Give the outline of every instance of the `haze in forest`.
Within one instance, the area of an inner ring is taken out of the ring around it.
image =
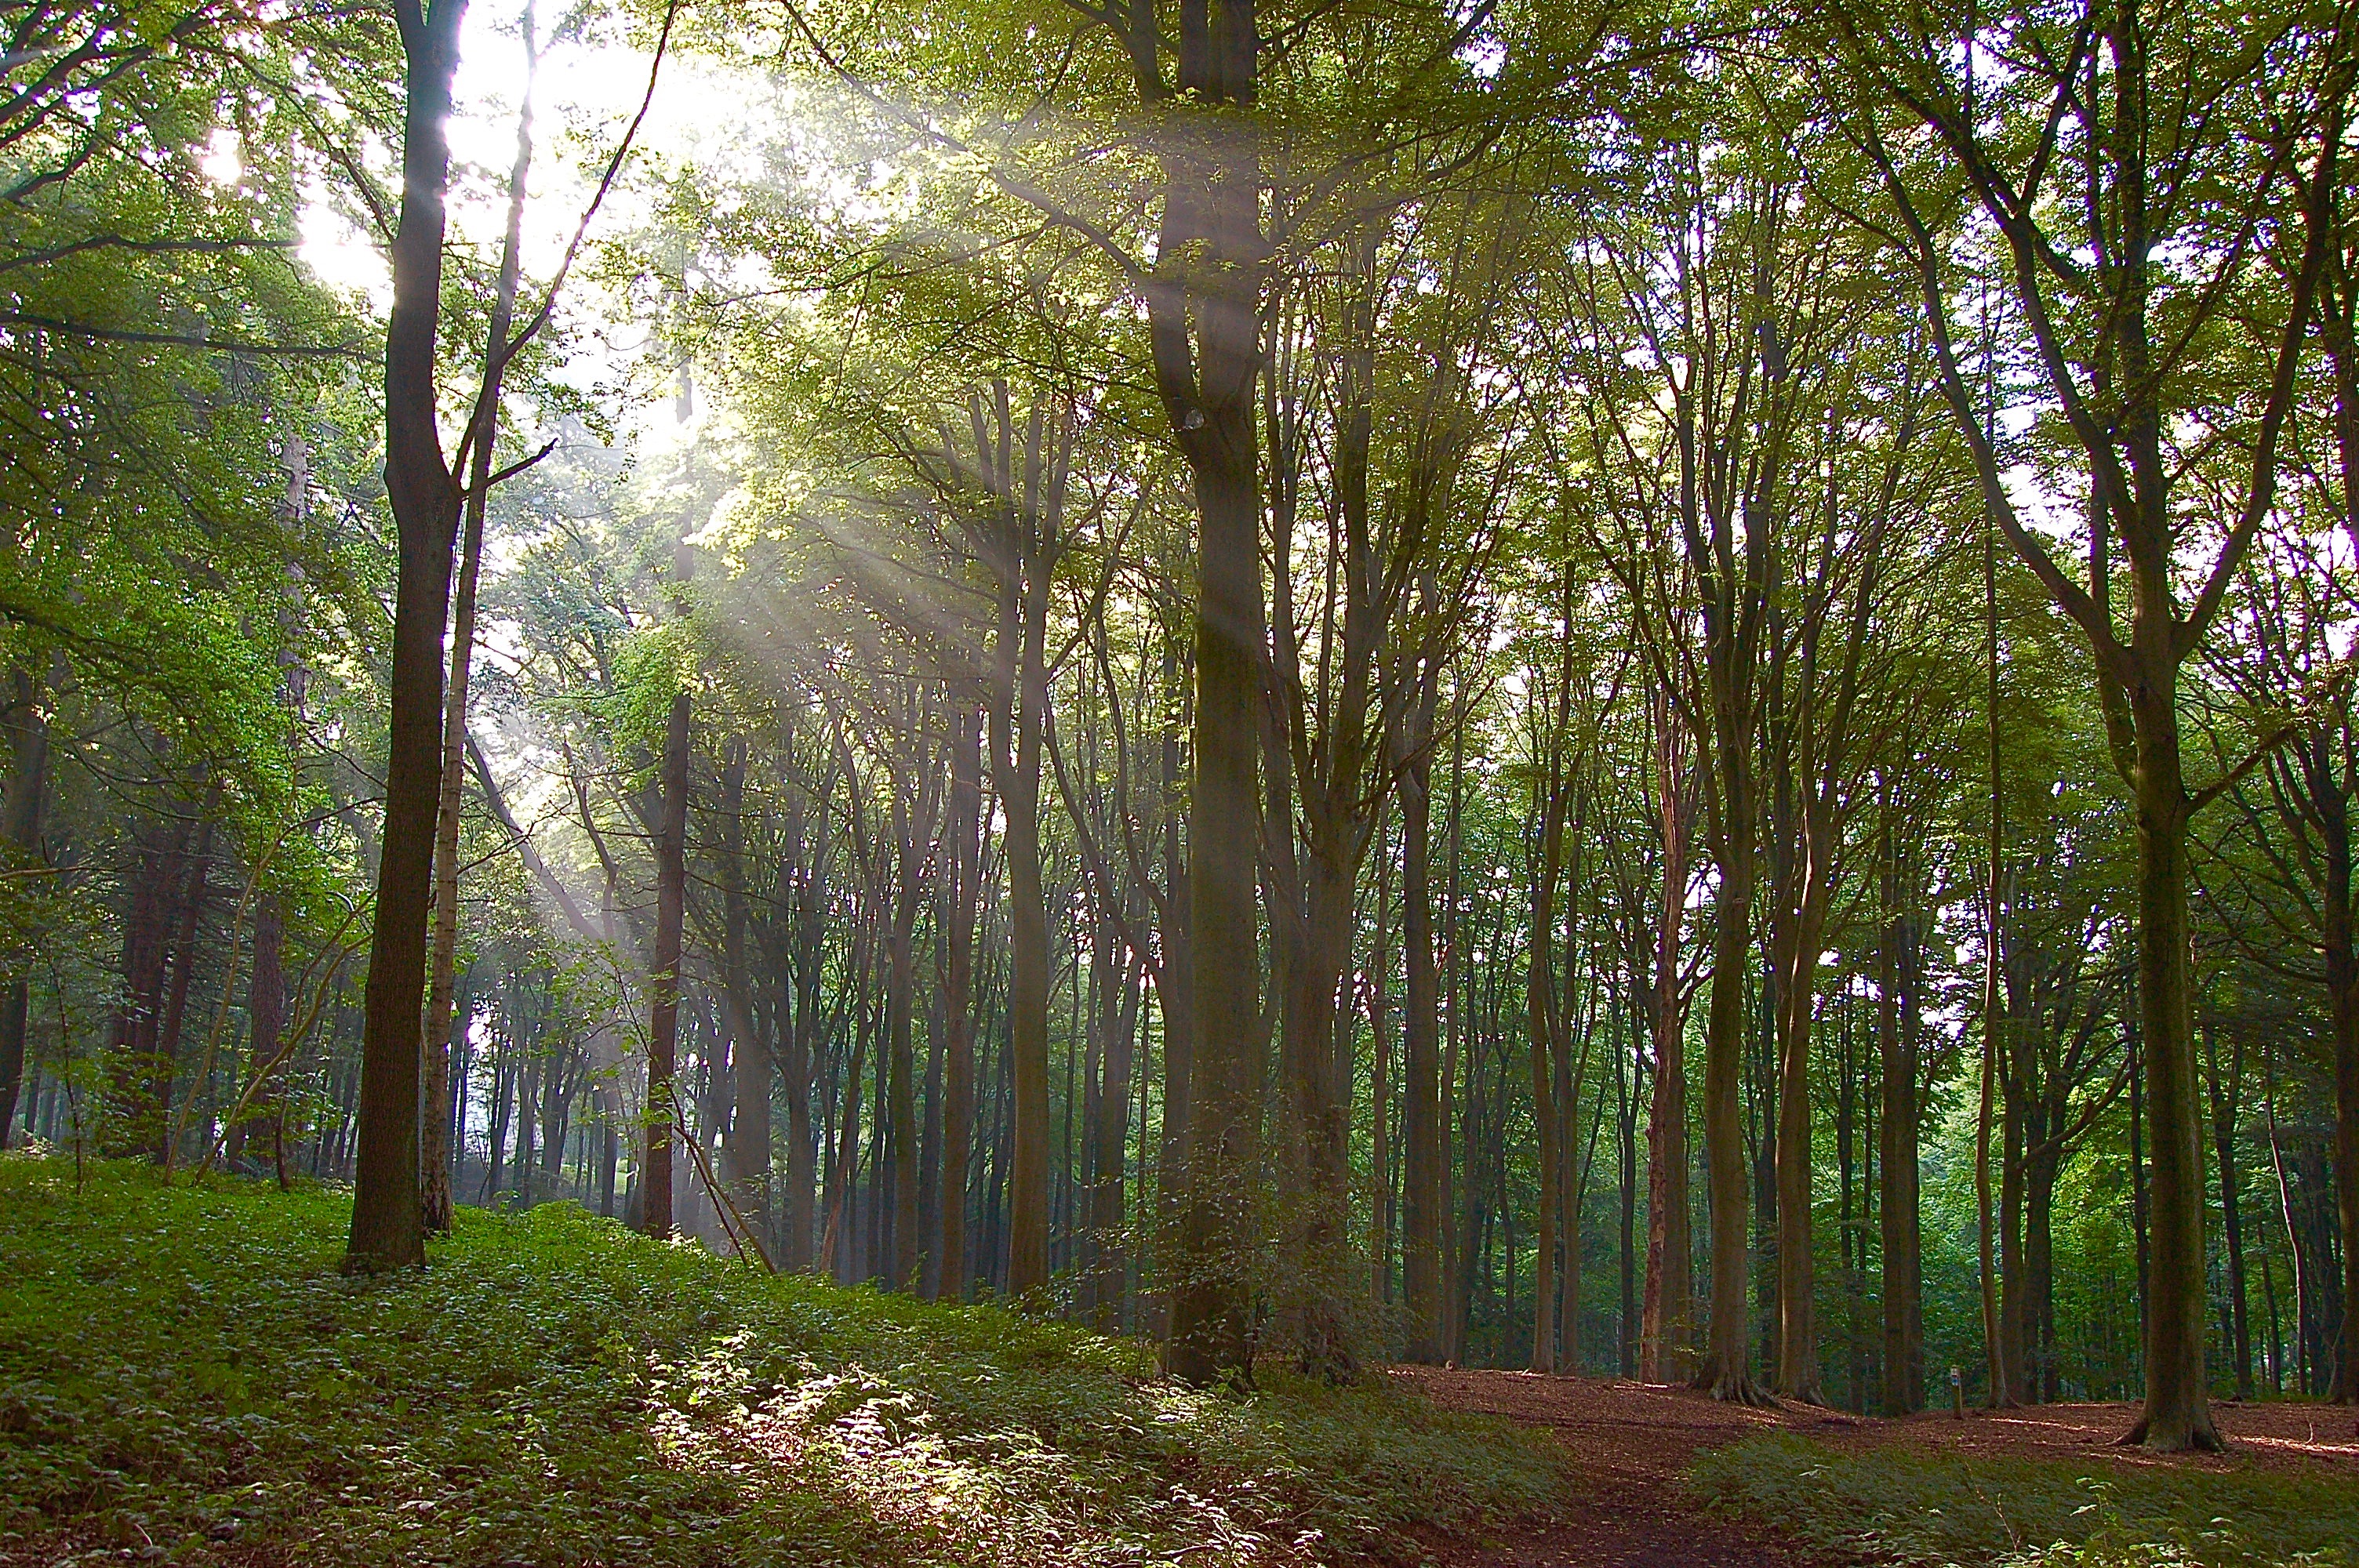
[[[750,1267],[1094,1330],[1187,1390],[1354,1389],[1408,1366],[1603,1374],[1739,1404],[1906,1416],[1957,1408],[2121,1401],[2117,1437],[2161,1453],[2225,1447],[2214,1404],[2359,1395],[2359,975],[2353,915],[2354,633],[2359,631],[2359,256],[2348,5],[1805,5],[966,0],[879,8],[804,0],[152,5],[30,3],[0,55],[0,1141],[53,1161],[349,1194],[341,1269],[361,1281],[476,1256],[453,1215],[560,1203]]]

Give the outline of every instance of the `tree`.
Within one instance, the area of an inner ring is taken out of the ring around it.
[[[2353,62],[2342,19],[2201,7],[2149,21],[2135,5],[2071,5],[1974,25],[1955,15],[1825,14],[1854,92],[1840,108],[1881,177],[1890,219],[1869,218],[1917,267],[1943,392],[1969,445],[1995,524],[2090,643],[2116,765],[2136,795],[2138,820],[2138,1002],[2154,1131],[2152,1299],[2148,1309],[2147,1405],[2129,1439],[2160,1450],[2220,1447],[2206,1400],[2201,1133],[2187,954],[2188,823],[2225,781],[2190,789],[2181,745],[2180,669],[2200,646],[2275,495],[2279,439],[2293,396],[2327,237],[2316,223],[2285,223],[2275,194],[2286,186],[2332,186]],[[2087,511],[2088,570],[2077,580],[2024,520],[2005,474],[2000,432],[1973,386],[1951,322],[1958,297],[1946,232],[1960,206],[1977,212],[1996,252],[1989,277],[2037,373],[2037,396],[2071,442]],[[2190,514],[2174,450],[2188,429],[2236,431],[2246,460],[2229,505]],[[2206,351],[2266,368],[2256,385],[2180,374]],[[2193,599],[2181,600],[2180,552],[2198,540],[2214,541]],[[2291,257],[2281,294],[2250,287],[2272,250]],[[1995,81],[1974,70],[1984,27],[2009,69]],[[2113,609],[2116,545],[2129,580],[2126,637]],[[2218,309],[2232,289],[2253,299],[2233,324]],[[2220,199],[2193,204],[2173,196],[2199,179]]]
[[[447,129],[465,0],[406,0],[397,8],[406,62],[402,198],[391,254],[395,290],[386,350],[386,489],[397,528],[398,567],[391,676],[391,730],[382,846],[366,985],[354,1204],[344,1269],[363,1273],[424,1264],[424,1232],[417,1138],[429,897],[439,791],[443,674],[441,653],[462,493],[443,452],[437,419],[437,362],[449,157]]]

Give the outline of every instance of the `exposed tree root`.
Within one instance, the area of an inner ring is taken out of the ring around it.
[[[2116,1440],[2116,1445],[2141,1447],[2155,1453],[2202,1452],[2226,1454],[2230,1446],[2205,1411],[2191,1421],[2156,1423],[2150,1415],[2142,1415],[2128,1432]]]
[[[1760,1409],[1780,1409],[1779,1400],[1763,1385],[1741,1369],[1724,1369],[1698,1378],[1693,1387],[1708,1393],[1716,1400]]]

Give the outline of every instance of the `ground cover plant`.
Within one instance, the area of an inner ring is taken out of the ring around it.
[[[8,1156],[0,1164],[0,1556],[54,1561],[67,1546],[150,1553],[176,1561],[517,1563],[1127,1563],[1182,1552],[1195,1564],[1332,1559],[1383,1552],[1404,1528],[1497,1519],[1543,1503],[1558,1474],[1545,1440],[1376,1387],[1282,1386],[1245,1398],[1184,1390],[1157,1376],[1147,1348],[985,1306],[954,1307],[754,1271],[691,1244],[658,1244],[562,1203],[510,1215],[463,1208],[426,1270],[361,1281],[337,1273],[350,1197],[239,1182],[174,1183],[144,1167]]]
[[[1704,1454],[1692,1468],[1693,1485],[1706,1501],[1775,1520],[1791,1537],[1835,1559],[1926,1568],[2137,1568],[2164,1564],[2207,1568],[2338,1568],[2359,1563],[2359,1495],[2345,1475],[2205,1470],[1915,1452],[1894,1445],[1844,1452],[1792,1433],[1756,1437]]]

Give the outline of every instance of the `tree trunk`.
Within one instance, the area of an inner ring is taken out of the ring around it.
[[[1167,1361],[1173,1375],[1197,1385],[1251,1377],[1245,1264],[1252,1236],[1251,1203],[1259,1171],[1260,977],[1256,871],[1262,824],[1256,768],[1263,692],[1259,456],[1254,395],[1262,358],[1259,152],[1241,116],[1224,114],[1220,135],[1166,156],[1158,265],[1146,289],[1158,392],[1191,473],[1200,527],[1192,638],[1195,683],[1189,885],[1194,1005],[1185,1188],[1180,1208]],[[1183,29],[1179,87],[1209,109],[1251,109],[1256,94],[1256,16],[1252,0],[1207,0],[1207,27]],[[1162,95],[1151,68],[1139,85],[1145,99]],[[1201,240],[1206,256],[1191,267],[1186,258]]]
[[[1564,800],[1560,773],[1562,732],[1560,728],[1544,742],[1547,752],[1540,780],[1535,784],[1538,836],[1527,975],[1527,1027],[1538,1155],[1534,1322],[1529,1364],[1532,1372],[1554,1372],[1558,1335],[1556,1268],[1560,1187],[1560,1126],[1553,1052],[1558,1041],[1556,981],[1552,956],[1555,925],[1554,903],[1563,851]]]
[[[1688,784],[1676,719],[1668,695],[1658,690],[1653,696],[1658,840],[1663,871],[1657,913],[1647,1022],[1656,1078],[1647,1121],[1648,1225],[1638,1368],[1640,1380],[1654,1383],[1674,1380],[1680,1374],[1680,1361],[1693,1350],[1691,1268],[1684,1023],[1680,988],[1680,953],[1689,868],[1684,804]]]
[[[743,736],[729,738],[720,775],[720,821],[723,918],[722,962],[724,995],[729,1009],[734,1103],[723,1171],[738,1212],[766,1249],[775,1246],[770,1213],[772,1058],[745,952],[749,914],[745,881],[745,782],[746,745]]]
[[[2125,1441],[2165,1451],[2223,1447],[2209,1411],[2206,1371],[2204,1190],[2189,982],[2186,844],[2190,799],[2183,782],[2176,695],[2176,660],[2152,646],[2153,638],[2172,639],[2176,629],[2167,622],[2137,638],[2141,681],[2129,694],[2136,722],[2136,789],[2139,847],[2137,888],[2139,1004],[2152,1138],[2152,1297],[2148,1308],[2146,1399],[2141,1416]],[[2142,584],[2143,595],[2168,596],[2167,581]],[[2150,620],[2142,603],[2139,622]]]
[[[951,720],[948,872],[951,882],[943,1002],[946,1038],[937,1299],[962,1302],[966,1293],[966,1180],[972,1151],[975,1093],[973,962],[981,871],[981,723],[975,706],[970,701],[959,705]]]
[[[2249,1400],[2255,1394],[2246,1286],[2245,1239],[2241,1212],[2239,1172],[2235,1152],[2235,1127],[2242,1084],[2244,1038],[2239,1034],[2232,1048],[2228,1073],[2223,1077],[2212,1032],[2208,1021],[2203,1030],[2212,1111],[2211,1120],[2226,1252],[2230,1339],[2236,1399]]]
[[[1094,1144],[1092,1153],[1093,1180],[1087,1222],[1095,1256],[1092,1291],[1095,1326],[1102,1333],[1114,1333],[1119,1327],[1125,1271],[1120,1236],[1125,1215],[1124,1183],[1134,1035],[1138,1024],[1141,978],[1136,964],[1126,957],[1118,968],[1110,957],[1101,971],[1101,989],[1112,992],[1100,998],[1104,1043],[1101,1078],[1092,1126]],[[1119,938],[1112,922],[1101,922],[1096,940],[1112,953],[1119,949]]]
[[[1401,782],[1403,831],[1402,927],[1405,972],[1402,1104],[1403,1167],[1401,1219],[1403,1301],[1408,1360],[1429,1365],[1444,1359],[1443,1234],[1446,1202],[1444,1115],[1440,1075],[1440,998],[1435,959],[1430,860],[1433,725],[1437,674],[1428,667],[1412,708],[1407,762]]]
[[[158,1120],[153,1153],[157,1162],[168,1168],[176,1162],[176,1126],[171,1111],[180,1039],[185,1022],[187,1007],[202,939],[202,916],[214,844],[221,790],[217,780],[209,786],[199,809],[201,820],[196,845],[179,896],[178,932],[173,942],[169,986],[154,1053],[152,1097]]]
[[[897,852],[895,895],[887,937],[888,1129],[891,1147],[892,1193],[892,1246],[889,1277],[895,1290],[916,1291],[921,1240],[919,1232],[919,1158],[913,1029],[915,925],[923,902],[920,851],[913,830],[908,796],[916,781],[896,773],[891,816]]]
[[[1883,1273],[1882,1284],[1884,1412],[1904,1416],[1923,1408],[1924,1391],[1918,1086],[1920,1076],[1915,979],[1917,937],[1908,905],[1911,903],[1895,856],[1888,795],[1883,826],[1884,918],[1879,965],[1879,1052],[1881,1070],[1879,1172],[1879,1216]]]
[[[286,993],[283,968],[283,922],[277,897],[265,894],[256,902],[248,999],[249,1045],[247,1076],[250,1086],[258,1086],[266,1076],[276,1076],[285,1019]],[[279,1095],[257,1087],[251,1088],[243,1116],[224,1132],[224,1157],[234,1165],[244,1160],[252,1128],[260,1124],[272,1144],[270,1162],[274,1168],[283,1164],[283,1123],[278,1108]]]
[[[676,1086],[680,965],[685,898],[685,842],[692,697],[685,688],[674,694],[669,706],[663,755],[661,815],[655,837],[658,906],[649,979],[650,1015],[640,1229],[652,1238],[669,1238],[674,1229],[673,1128],[679,1112]]]
[[[449,157],[446,132],[464,0],[434,0],[399,10],[407,83],[400,220],[391,248],[394,298],[386,348],[386,482],[398,540],[386,790],[365,998],[353,1206],[343,1270],[353,1274],[422,1265],[424,1231],[418,1142],[421,1025],[442,701],[442,640],[447,620],[459,496],[439,441],[435,379]]]
[[[2343,1275],[2342,1328],[2329,1398],[2335,1403],[2359,1403],[2359,957],[2354,957],[2352,830],[2349,818],[2350,798],[2337,779],[2326,733],[2311,741],[2310,795],[2320,828],[2322,871],[2321,942],[2333,1044],[2335,1189]],[[2345,749],[2351,745],[2347,701],[2339,707],[2337,730]],[[2359,540],[2359,522],[2353,523],[2354,540]]]
[[[1394,1131],[1392,1127],[1393,1063],[1389,1031],[1393,861],[1388,822],[1380,818],[1376,834],[1377,883],[1373,947],[1369,968],[1370,1074],[1370,1195],[1375,1236],[1372,1260],[1371,1295],[1380,1305],[1390,1306],[1392,1298],[1395,1205],[1392,1179]]]
[[[102,1126],[102,1149],[114,1155],[135,1152],[147,1116],[155,1110],[145,1081],[153,1071],[155,1047],[167,978],[168,935],[190,838],[190,827],[184,819],[144,828],[139,836],[138,861],[124,915],[120,995],[114,1009]]]
[[[0,795],[0,837],[24,860],[36,863],[40,858],[41,829],[49,760],[48,721],[32,679],[22,669],[14,672],[11,700],[0,716],[0,727],[8,737],[11,768],[4,797]],[[0,1150],[8,1147],[24,1070],[30,991],[26,979],[19,974],[0,989]]]
[[[473,433],[452,619],[450,673],[442,710],[442,743],[434,852],[433,923],[424,1039],[425,1106],[438,1108],[448,1101],[452,989],[458,935],[458,850],[467,748],[467,718],[478,581],[506,348],[519,280],[521,232],[532,146],[531,81],[538,61],[537,27],[532,5],[527,4],[522,25],[527,58],[526,96],[518,115],[516,153],[508,183],[506,223],[496,286],[487,327],[480,426]],[[429,1114],[421,1129],[422,1222],[433,1233],[448,1231],[451,1217],[450,1127],[439,1110]]]
[[[1745,982],[1751,954],[1749,914],[1755,878],[1749,763],[1740,754],[1723,757],[1719,834],[1720,885],[1715,898],[1713,964],[1707,1015],[1704,1116],[1712,1254],[1712,1285],[1709,1346],[1695,1384],[1720,1399],[1756,1404],[1763,1398],[1750,1372],[1747,1303],[1749,1202],[1739,1100],[1745,1031]],[[1738,748],[1748,743],[1744,731],[1723,725],[1722,745]]]

